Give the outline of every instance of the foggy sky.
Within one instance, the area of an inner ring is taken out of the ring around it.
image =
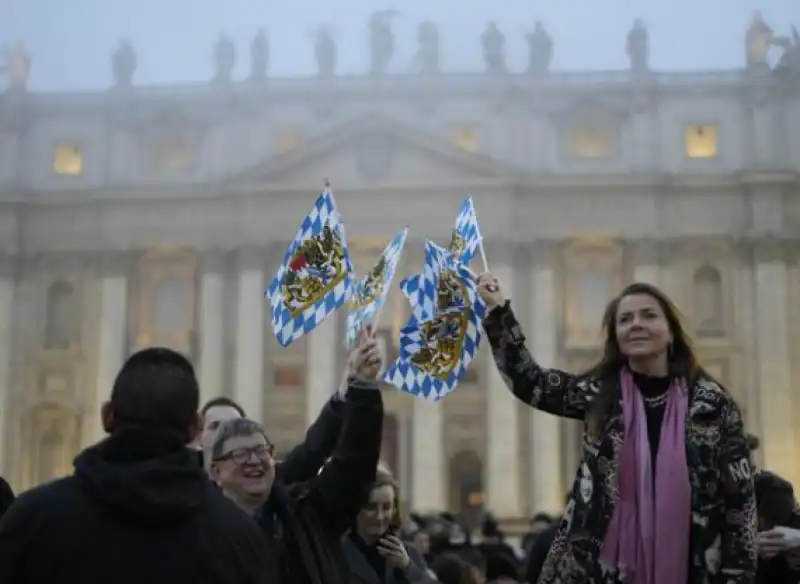
[[[339,45],[338,73],[358,73],[367,69],[367,19],[373,11],[393,7],[401,11],[394,26],[397,42],[392,70],[408,71],[415,51],[417,23],[429,19],[441,27],[443,69],[455,71],[481,70],[483,64],[479,39],[487,21],[496,20],[506,35],[508,62],[513,71],[524,69],[528,51],[522,34],[541,18],[555,41],[553,68],[579,70],[626,68],[625,37],[634,18],[641,17],[650,28],[651,67],[664,70],[696,70],[736,68],[744,66],[744,33],[754,10],[759,9],[777,34],[787,34],[793,21],[800,26],[800,0],[585,0],[538,1],[524,0],[397,0],[394,5],[382,0],[294,0],[287,2],[267,0],[0,0],[0,44],[22,40],[33,58],[30,91],[98,90],[111,85],[110,55],[122,37],[130,38],[138,53],[139,65],[135,80],[137,84],[167,84],[204,81],[211,77],[213,44],[223,31],[238,44],[237,77],[244,77],[249,69],[249,41],[260,26],[268,30],[271,41],[271,76],[307,75],[315,70],[310,30],[324,22],[333,25]]]

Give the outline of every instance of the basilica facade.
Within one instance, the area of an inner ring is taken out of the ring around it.
[[[544,365],[580,371],[601,352],[600,322],[605,305],[627,282],[646,281],[662,287],[682,309],[702,361],[735,396],[744,410],[748,430],[761,437],[760,463],[796,482],[800,476],[800,326],[800,258],[800,84],[756,65],[740,71],[662,73],[643,70],[576,73],[382,74],[287,79],[215,80],[207,86],[137,87],[119,73],[116,88],[92,94],[36,94],[16,82],[0,100],[0,474],[21,490],[70,472],[75,452],[102,437],[98,412],[125,357],[142,346],[167,345],[190,355],[197,368],[204,397],[230,395],[264,425],[282,452],[298,442],[342,377],[345,359],[342,311],[285,350],[274,339],[263,294],[299,224],[327,179],[331,181],[347,230],[356,270],[368,270],[387,241],[404,225],[412,227],[400,275],[420,269],[424,238],[446,242],[460,201],[471,195],[475,201],[490,269],[510,293],[534,356]],[[485,348],[455,392],[434,405],[387,388],[383,460],[401,480],[404,500],[417,511],[487,507],[508,520],[539,511],[558,512],[579,463],[581,429],[574,423],[533,411],[508,393]],[[378,329],[387,360],[393,357],[409,307],[393,289]]]

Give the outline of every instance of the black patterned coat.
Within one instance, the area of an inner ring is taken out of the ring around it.
[[[692,509],[688,584],[753,584],[755,576],[757,557],[755,538],[757,522],[754,489],[748,449],[740,411],[731,396],[711,380],[699,378],[690,389],[686,431],[686,456],[690,480]],[[598,560],[604,535],[618,500],[618,460],[624,437],[624,424],[621,399],[616,399],[599,440],[584,434],[582,460],[559,530],[540,576],[539,584],[608,584],[615,580],[601,573]],[[507,303],[488,314],[483,324],[499,370],[506,384],[517,398],[533,407],[561,417],[584,420],[589,405],[600,389],[595,380],[539,366],[525,347],[525,338],[510,307]]]

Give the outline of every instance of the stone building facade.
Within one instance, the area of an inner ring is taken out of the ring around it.
[[[0,102],[0,472],[20,490],[69,472],[75,452],[101,437],[98,411],[124,358],[139,347],[160,343],[184,351],[196,362],[204,397],[228,394],[261,421],[282,450],[297,442],[343,374],[343,314],[285,350],[272,337],[263,292],[316,193],[330,178],[345,220],[357,270],[366,270],[389,238],[407,223],[412,231],[400,272],[419,269],[424,237],[445,241],[461,199],[475,197],[490,268],[511,292],[535,356],[544,364],[578,371],[600,352],[599,321],[607,301],[629,281],[647,281],[662,287],[682,308],[704,364],[725,383],[744,408],[748,429],[762,437],[761,463],[796,482],[800,475],[800,355],[800,229],[800,84],[762,68],[702,73],[659,73],[650,71],[386,75],[284,79],[256,78],[240,83],[218,75],[211,85],[136,88],[117,62],[117,87],[95,94],[35,94],[13,83]],[[445,401],[434,406],[388,390],[384,460],[401,478],[405,500],[420,511],[485,505],[501,517],[518,518],[537,510],[558,511],[578,464],[580,428],[515,403],[484,351],[467,378]],[[408,312],[394,289],[379,329],[389,357]]]

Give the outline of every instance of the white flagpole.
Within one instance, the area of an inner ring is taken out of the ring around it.
[[[477,219],[477,212],[475,208],[474,200],[472,204],[475,216],[475,222],[478,239],[479,241],[478,246],[481,257],[484,267],[484,272],[489,272],[489,268],[482,235],[480,229],[479,223]],[[472,197],[469,198],[472,200]]]

